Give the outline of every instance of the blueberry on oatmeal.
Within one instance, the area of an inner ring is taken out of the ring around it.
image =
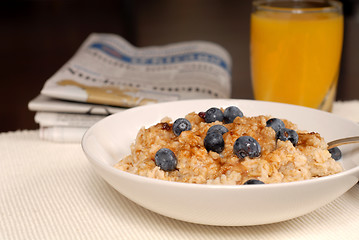
[[[227,124],[230,123],[232,123],[236,117],[243,117],[243,113],[242,112],[238,107],[234,106],[230,106],[225,109],[223,115],[224,115],[223,122]]]
[[[279,129],[276,135],[276,138],[282,141],[288,141],[288,140],[294,145],[292,146],[296,146],[298,142],[298,136],[297,132],[291,129],[285,128],[281,128],[283,129]]]
[[[173,124],[172,130],[173,128],[173,133],[177,136],[178,136],[184,131],[192,130],[191,129],[192,127],[190,122],[187,119],[183,118],[178,118]]]
[[[266,126],[266,127],[270,127],[277,133],[280,129],[285,128],[285,124],[284,123],[281,119],[276,118],[272,118],[268,120],[267,119]]]
[[[235,142],[233,146],[233,151],[235,155],[242,159],[248,156],[249,158],[253,158],[258,157],[261,155],[261,147],[259,144],[253,137],[249,136],[241,136],[243,137],[239,137]]]
[[[204,139],[204,145],[207,151],[211,151],[215,152],[220,153],[223,151],[224,147],[224,140],[222,134],[219,132],[214,131],[214,132],[207,133],[207,134]]]
[[[264,182],[257,179],[251,179],[247,180],[247,181],[243,183],[243,185],[247,185],[258,184],[266,184]]]
[[[206,123],[210,123],[213,122],[218,121],[222,122],[223,120],[223,113],[219,108],[213,107],[209,109],[205,112],[205,116],[204,118]]]
[[[221,125],[214,125],[208,129],[207,134],[211,133],[212,132],[218,132],[223,135],[223,134],[228,132],[228,130],[225,126]]]
[[[166,148],[162,148],[158,150],[155,155],[155,162],[156,166],[160,167],[161,170],[168,171],[172,171],[176,169],[177,163],[177,159],[175,155],[170,149]]]
[[[331,154],[331,156],[334,160],[338,161],[337,160],[341,159],[342,155],[341,150],[337,147],[333,147],[335,148],[332,148],[328,150]]]

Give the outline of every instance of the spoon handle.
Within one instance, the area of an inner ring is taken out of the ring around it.
[[[328,149],[330,149],[341,145],[353,143],[359,143],[359,136],[355,136],[353,137],[349,137],[335,140],[327,143],[328,145]]]

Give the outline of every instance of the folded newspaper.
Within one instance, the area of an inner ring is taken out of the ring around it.
[[[40,95],[29,102],[29,109],[37,112],[35,120],[40,126],[41,137],[45,139],[63,141],[79,141],[87,127],[107,115],[115,113],[131,107],[148,104],[186,99],[213,98],[229,98],[231,91],[231,58],[228,52],[222,47],[212,42],[200,41],[195,41],[175,43],[162,46],[138,47],[133,46],[121,37],[113,34],[105,34],[93,33],[85,41],[71,59],[46,81]],[[66,128],[69,133],[69,140],[66,140]],[[80,137],[74,136],[75,131]],[[84,120],[81,124],[78,119]],[[80,129],[84,131],[76,131]]]

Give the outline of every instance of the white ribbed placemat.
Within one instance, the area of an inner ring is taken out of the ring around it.
[[[358,184],[337,200],[307,215],[281,223],[248,227],[217,227],[192,224],[167,218],[147,210],[128,200],[116,191],[95,174],[83,153],[80,144],[72,144],[56,143],[40,140],[38,130],[19,131],[0,134],[0,239],[154,239],[254,239],[258,240],[265,239],[277,240],[282,239],[338,239],[355,240],[359,239],[359,188]]]

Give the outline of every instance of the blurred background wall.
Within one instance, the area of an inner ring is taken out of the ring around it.
[[[0,115],[0,132],[21,129],[34,129],[38,128],[33,119],[34,113],[28,110],[27,105],[30,100],[38,95],[45,81],[71,57],[86,38],[91,32],[114,33],[120,35],[136,46],[162,45],[175,42],[193,40],[205,40],[218,43],[228,50],[232,57],[233,64],[232,73],[232,98],[253,99],[250,78],[249,53],[249,20],[251,9],[251,0],[110,0],[1,0],[0,5],[0,61],[1,71],[0,100],[1,104]],[[359,99],[359,0],[343,0],[345,16],[345,35],[341,71],[337,96],[338,100]]]

